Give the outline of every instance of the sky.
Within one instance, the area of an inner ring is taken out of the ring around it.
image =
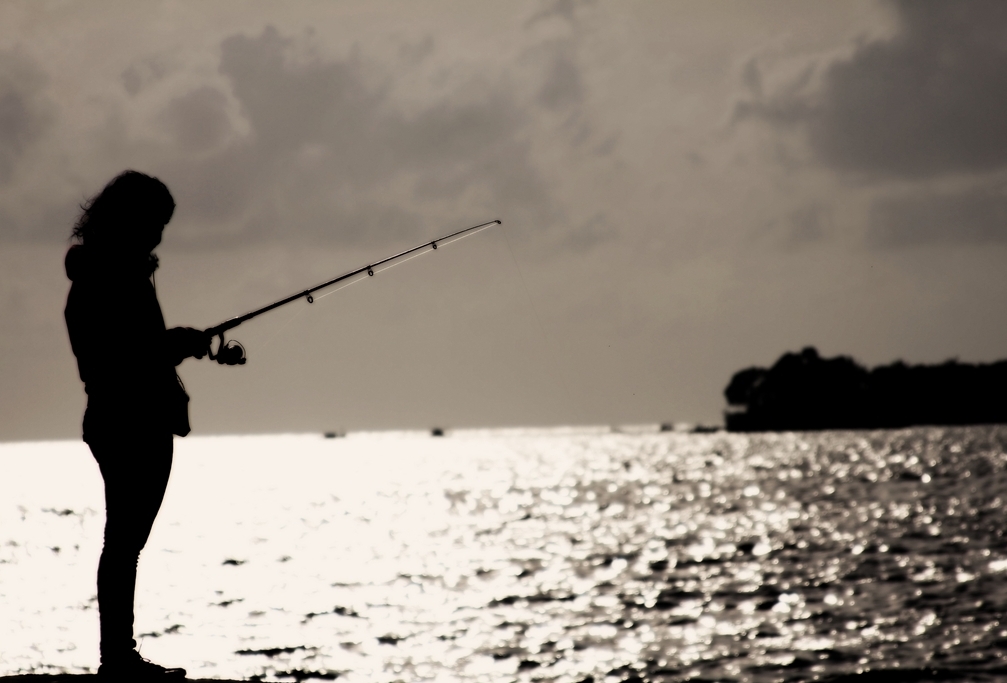
[[[734,372],[809,345],[871,365],[892,362],[993,361],[1007,356],[1007,127],[1000,121],[1007,96],[1007,5],[997,2],[583,1],[480,3],[448,1],[145,2],[6,0],[0,14],[0,441],[76,438],[85,400],[61,315],[68,287],[62,263],[79,205],[125,168],[140,170],[164,180],[178,204],[158,252],[157,289],[167,324],[204,328],[438,235],[493,219],[504,224],[309,304],[301,300],[233,330],[250,358],[241,368],[188,359],[178,370],[192,396],[190,416],[194,434],[722,421],[724,388]]]

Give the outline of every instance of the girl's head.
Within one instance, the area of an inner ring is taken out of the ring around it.
[[[166,186],[159,179],[128,169],[111,180],[102,191],[81,206],[82,213],[73,229],[73,237],[83,244],[105,250],[129,253],[149,253],[160,243],[162,230],[173,214],[175,203]]]

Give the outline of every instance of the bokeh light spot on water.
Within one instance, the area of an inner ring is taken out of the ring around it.
[[[948,680],[983,680],[1002,668],[1007,569],[1003,495],[1007,464],[1007,428],[971,428],[761,435],[654,433],[614,434],[602,430],[454,432],[443,440],[416,433],[354,434],[338,441],[306,436],[179,439],[169,495],[141,563],[137,627],[146,657],[185,665],[195,677],[333,678],[365,682],[418,680],[626,682],[819,680],[897,664],[904,671],[939,671]],[[93,584],[103,520],[100,477],[82,443],[0,445],[5,476],[0,482],[0,673],[93,670],[97,663],[97,621]]]

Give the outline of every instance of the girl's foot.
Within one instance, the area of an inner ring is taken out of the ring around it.
[[[185,668],[167,668],[153,663],[141,657],[139,653],[134,650],[130,650],[123,657],[111,659],[106,657],[98,669],[98,678],[105,681],[121,681],[130,683],[144,681],[183,681],[186,674]]]

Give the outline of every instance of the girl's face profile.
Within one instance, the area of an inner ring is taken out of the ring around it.
[[[145,236],[146,241],[143,247],[148,251],[152,251],[162,242],[163,232],[165,225],[158,222],[153,222],[147,230]]]
[[[128,248],[130,252],[141,252],[145,254],[151,252],[161,243],[165,224],[156,219],[150,219],[136,223],[129,242],[130,244]]]

